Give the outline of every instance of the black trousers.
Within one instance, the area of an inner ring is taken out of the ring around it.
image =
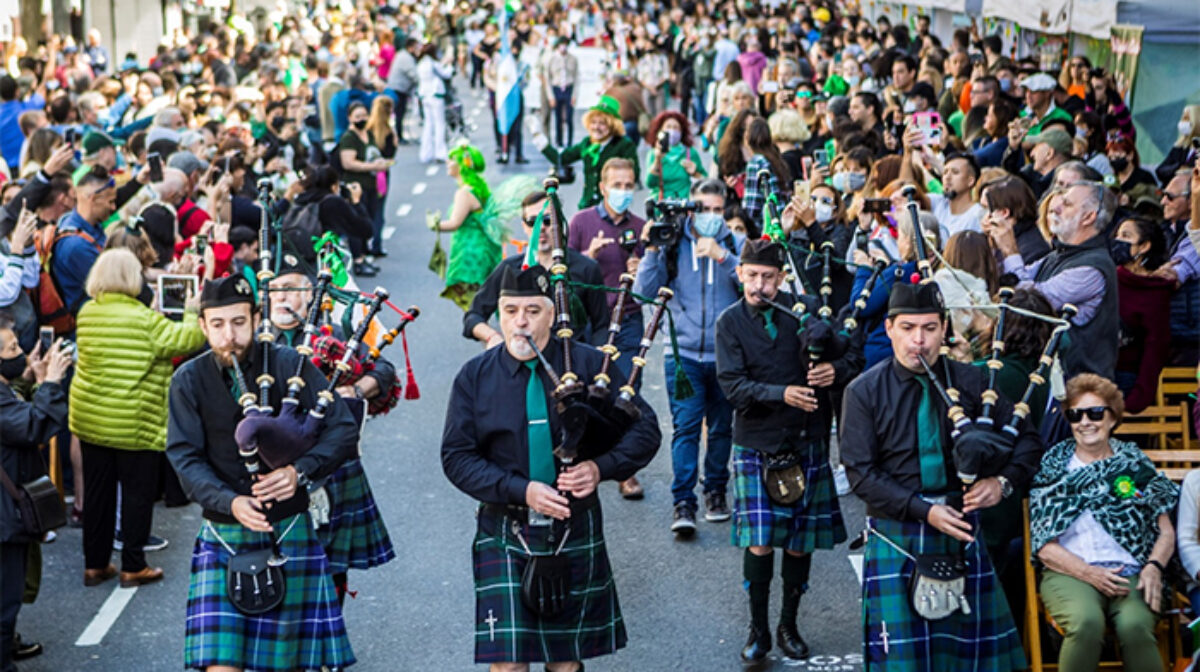
[[[404,121],[407,112],[410,94],[402,92],[396,91],[397,99],[397,103],[395,109],[395,127],[398,140],[404,140]]]
[[[15,633],[17,617],[21,607],[25,584],[28,543],[1,543],[0,548],[0,672],[15,672],[16,668],[11,657],[13,640]],[[0,496],[7,496],[7,493],[0,493]]]
[[[147,542],[151,527],[154,501],[156,494],[160,453],[152,450],[136,451],[118,449],[82,442],[83,464],[85,487],[83,542],[86,569],[105,569],[110,563],[116,522],[117,486],[121,485],[121,525],[123,544],[121,555],[121,570],[127,572],[136,572],[146,568],[145,553],[142,548]]]

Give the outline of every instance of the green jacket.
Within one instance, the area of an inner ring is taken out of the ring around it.
[[[206,340],[195,314],[185,313],[182,322],[176,322],[145,306],[134,297],[116,293],[104,293],[83,305],[77,317],[78,362],[70,390],[69,429],[83,441],[117,449],[164,451],[166,438],[168,389],[173,372],[172,358],[190,354],[203,346]]]
[[[582,210],[600,203],[602,199],[598,187],[602,166],[610,159],[616,157],[628,159],[633,163],[635,182],[640,183],[640,170],[636,145],[628,137],[613,138],[601,148],[597,157],[592,149],[585,157],[585,151],[594,146],[590,138],[584,140],[559,152],[553,145],[547,145],[541,152],[551,163],[567,165],[583,159],[584,186],[578,208]]]
[[[681,164],[682,159],[688,159],[695,163],[697,179],[708,176],[702,164],[703,159],[697,149],[678,144],[669,149],[662,162],[662,179],[663,197],[667,199],[688,200],[693,178],[689,176]],[[656,199],[660,185],[659,176],[654,167],[658,149],[651,148],[648,153],[646,163],[647,176],[646,185]]]

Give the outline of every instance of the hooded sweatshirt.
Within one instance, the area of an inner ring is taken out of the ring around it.
[[[768,64],[766,56],[760,51],[746,52],[739,55],[737,60],[741,67],[743,79],[749,86],[754,95],[758,96],[759,85],[762,75]]]

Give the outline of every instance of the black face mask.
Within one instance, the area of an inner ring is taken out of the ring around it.
[[[367,120],[363,119],[365,120],[360,120],[353,122],[353,126],[358,130],[364,130],[367,125]]]
[[[1109,249],[1110,255],[1114,262],[1118,266],[1122,266],[1133,260],[1134,256],[1131,250],[1131,242],[1120,240],[1114,238],[1109,240]]]
[[[1129,166],[1129,159],[1126,157],[1118,157],[1110,160],[1110,164],[1113,170],[1118,173],[1123,171]]]
[[[272,129],[277,133],[282,131],[287,122],[287,118],[283,115],[272,118],[271,123]]]
[[[26,355],[22,352],[16,356],[6,359],[0,359],[0,376],[10,382],[19,378],[23,375],[27,367]]]

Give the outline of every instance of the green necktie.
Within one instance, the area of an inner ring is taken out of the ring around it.
[[[770,307],[761,313],[765,323],[765,330],[772,340],[775,340],[778,332],[776,327],[773,322],[774,307]]]
[[[526,410],[528,426],[529,475],[531,480],[553,485],[556,479],[551,433],[549,424],[546,397],[542,382],[537,372],[538,360],[534,359],[524,362],[531,372],[526,394]]]
[[[947,481],[941,439],[941,428],[937,410],[930,391],[930,381],[924,376],[915,376],[922,389],[922,395],[918,413],[918,442],[922,489],[927,492],[938,492],[946,487]]]

